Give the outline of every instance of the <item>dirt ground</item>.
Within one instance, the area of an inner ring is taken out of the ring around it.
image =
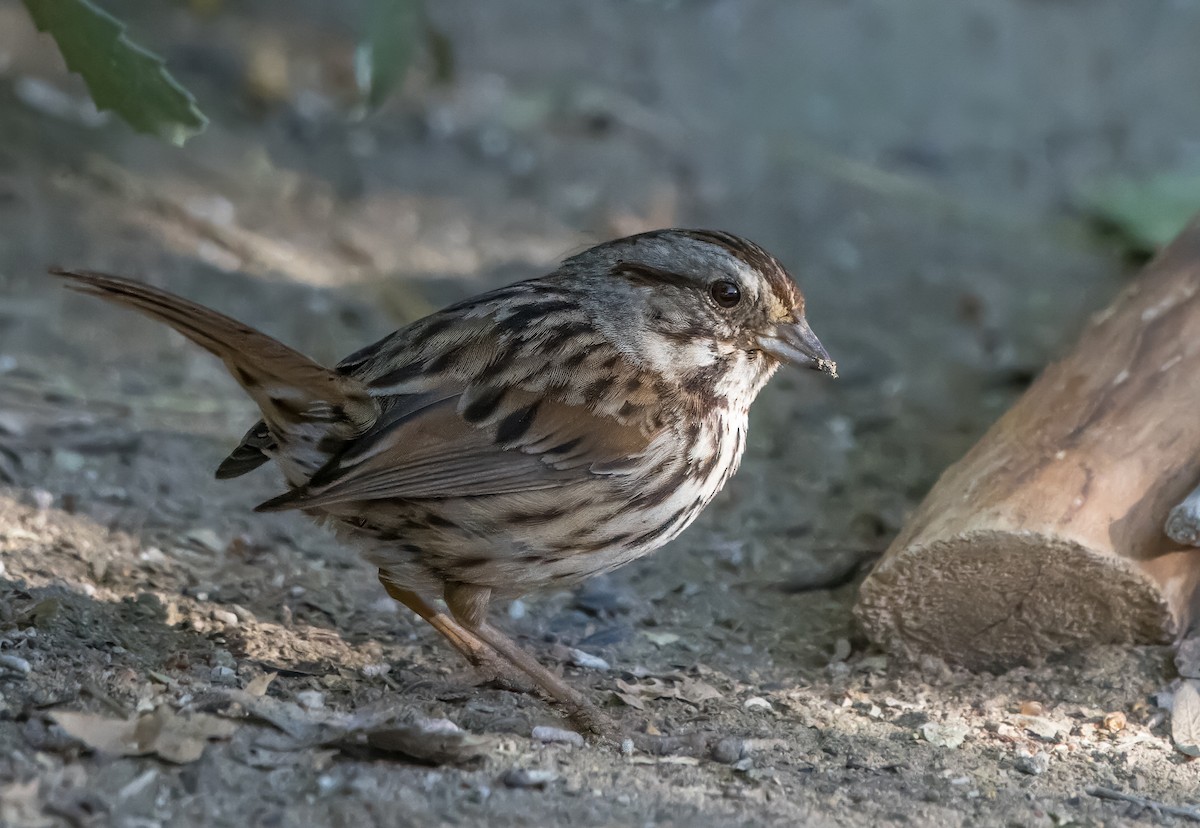
[[[1196,801],[1200,767],[1172,749],[1160,702],[1176,678],[1168,648],[1095,651],[994,676],[897,661],[870,648],[850,615],[859,578],[944,466],[958,457],[1131,273],[1071,209],[1085,186],[1115,172],[1146,173],[1194,159],[1200,127],[1200,7],[1109,2],[802,3],[732,0],[429,3],[455,50],[455,79],[439,87],[421,63],[383,112],[354,119],[350,6],[262,0],[199,16],[180,4],[111,3],[197,94],[213,125],[180,152],[95,115],[14,0],[0,0],[0,824],[16,826],[603,825],[1057,825],[1182,824],[1180,816],[1087,794],[1099,786],[1182,807]],[[483,287],[538,273],[589,242],[659,225],[713,226],[747,234],[789,263],[809,297],[811,322],[839,364],[842,379],[780,374],[756,406],[744,468],[695,526],[660,553],[574,592],[536,596],[496,610],[501,624],[631,729],[685,737],[681,752],[666,757],[564,741],[559,717],[539,700],[481,684],[428,629],[397,610],[356,555],[298,516],[253,514],[250,507],[280,490],[273,471],[218,484],[211,472],[255,416],[216,361],[154,324],[63,291],[42,274],[53,263],[142,277],[229,312],[331,362],[403,322]],[[137,757],[110,723],[140,715]]]

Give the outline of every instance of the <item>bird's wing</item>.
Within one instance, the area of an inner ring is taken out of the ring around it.
[[[426,499],[498,495],[549,489],[594,477],[628,475],[657,436],[654,429],[595,412],[590,406],[567,404],[543,392],[479,384],[447,392],[427,391],[420,406],[408,398],[393,412],[386,404],[379,424],[347,445],[346,449],[315,474],[308,484],[260,505],[259,510],[310,508],[350,501],[388,499]]]

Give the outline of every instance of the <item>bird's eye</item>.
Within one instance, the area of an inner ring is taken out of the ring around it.
[[[736,283],[729,281],[722,280],[713,283],[710,287],[710,294],[718,306],[724,308],[732,308],[740,302],[741,298],[741,294],[740,289]]]
[[[708,294],[712,295],[713,301],[721,307],[732,307],[742,300],[742,288],[737,287],[737,283],[722,280],[719,282],[714,282],[708,286]]]

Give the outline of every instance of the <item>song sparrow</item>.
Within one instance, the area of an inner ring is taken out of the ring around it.
[[[782,362],[809,366],[836,376],[834,365],[806,322],[803,296],[781,263],[757,245],[726,232],[665,229],[608,242],[567,259],[553,273],[471,298],[426,317],[357,352],[330,370],[249,326],[156,288],[94,272],[55,270],[80,291],[128,305],[171,326],[220,358],[264,414],[217,470],[218,478],[236,477],[273,458],[291,488],[257,510],[300,509],[362,546],[389,594],[425,619],[471,662],[517,684],[523,674],[585,726],[603,730],[604,722],[584,696],[536,661],[486,620],[494,596],[514,597],[546,585],[567,585],[623,565],[665,544],[686,528],[733,474],[744,450],[749,405]],[[449,614],[430,600],[443,597]]]

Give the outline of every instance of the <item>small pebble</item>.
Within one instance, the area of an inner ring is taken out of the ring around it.
[[[216,553],[221,552],[226,548],[227,544],[225,544],[215,530],[208,528],[200,528],[190,530],[185,533],[184,537],[193,544],[205,550]]]
[[[921,672],[928,680],[935,681],[940,681],[948,679],[954,674],[944,660],[930,655],[925,655],[920,658],[919,664]]]
[[[634,744],[632,738],[626,738],[621,741],[620,750],[623,756],[631,756],[634,751]]]
[[[256,622],[257,618],[249,609],[237,604],[231,604],[230,609],[236,616],[240,623],[245,623]]]
[[[1044,741],[1056,741],[1063,729],[1054,721],[1041,717],[1029,716],[1020,722],[1026,731],[1031,734]]]
[[[368,664],[363,666],[360,671],[365,678],[379,678],[389,673],[391,669],[390,665],[382,663],[376,664]]]
[[[550,783],[556,781],[559,777],[557,773],[551,770],[533,769],[512,769],[503,774],[502,781],[507,787],[516,788],[543,788]]]
[[[609,663],[604,659],[581,650],[574,648],[570,648],[569,653],[571,663],[578,667],[606,671],[610,669]]]
[[[60,469],[68,473],[76,473],[83,469],[86,462],[85,457],[77,452],[63,449],[58,449],[53,452],[53,462]]]
[[[745,740],[731,737],[719,740],[713,748],[711,754],[713,760],[720,763],[732,765],[747,757],[748,752]]]
[[[962,722],[952,721],[943,723],[928,722],[921,726],[920,733],[923,738],[932,745],[952,749],[956,749],[962,745],[970,729]]]
[[[325,698],[323,693],[319,691],[310,689],[298,692],[295,697],[298,704],[305,709],[316,711],[325,707]]]
[[[533,728],[531,736],[534,740],[549,743],[567,743],[582,747],[585,743],[582,735],[574,731],[548,726],[538,726]]]
[[[2,654],[0,657],[0,667],[6,670],[24,675],[30,674],[32,669],[30,663],[26,660],[18,656],[10,654]]]
[[[221,609],[213,609],[210,614],[214,620],[226,625],[236,627],[240,623],[237,615],[229,610]]]
[[[508,611],[509,618],[513,620],[519,620],[526,615],[526,605],[520,599],[516,599],[509,604]]]
[[[880,654],[865,656],[859,660],[855,666],[859,672],[876,673],[881,673],[887,670],[889,662],[888,656]]]
[[[1115,711],[1104,716],[1103,723],[1105,729],[1112,733],[1116,733],[1124,729],[1127,724],[1127,717],[1122,711]]]
[[[54,495],[50,492],[42,488],[35,487],[31,491],[35,506],[39,511],[44,512],[48,511],[54,504]]]
[[[830,659],[830,663],[844,662],[851,655],[852,649],[851,645],[848,639],[844,638],[839,638],[835,643],[833,652]]]
[[[1020,756],[1017,758],[1014,766],[1017,771],[1026,774],[1036,776],[1041,774],[1048,770],[1049,764],[1049,758],[1047,754],[1040,752],[1031,756]]]
[[[836,679],[845,678],[850,674],[851,668],[846,662],[833,662],[828,665],[827,669],[831,678]]]
[[[445,718],[438,718],[426,719],[419,719],[414,723],[426,734],[440,734],[445,735],[462,733],[461,728],[452,721]]]
[[[1018,740],[1021,735],[1020,731],[1011,725],[1006,723],[999,723],[996,727],[995,732],[997,736],[1003,739],[1014,741]]]
[[[752,710],[756,709],[769,711],[773,711],[773,708],[770,702],[764,698],[755,696],[748,699],[743,703],[743,707],[748,710]]]
[[[218,666],[211,669],[211,679],[215,684],[230,685],[236,684],[236,673],[232,668],[225,666]]]
[[[155,564],[166,563],[167,557],[159,547],[151,546],[142,550],[139,554],[139,560],[146,563]]]

